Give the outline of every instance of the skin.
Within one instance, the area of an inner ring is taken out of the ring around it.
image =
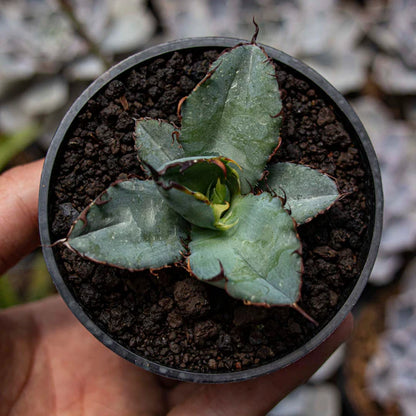
[[[57,295],[44,300],[0,311],[0,415],[15,416],[59,416],[151,416],[162,415],[177,416],[198,415],[203,416],[264,415],[292,390],[307,380],[320,367],[336,348],[350,336],[352,329],[352,316],[348,317],[338,329],[322,344],[307,356],[290,366],[275,373],[245,382],[222,385],[202,385],[172,381],[154,375],[138,368],[114,354],[95,339],[76,319]],[[14,168],[0,175],[0,275],[40,244],[37,228],[38,191],[42,160],[28,165]]]

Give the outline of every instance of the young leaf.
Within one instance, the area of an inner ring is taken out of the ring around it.
[[[280,113],[282,106],[280,98],[278,84],[275,77],[275,69],[262,49],[254,44],[239,46],[224,54],[214,63],[211,72],[186,99],[181,107],[182,123],[181,135],[179,139],[187,156],[206,155],[210,154],[225,155],[236,162],[242,167],[241,182],[243,193],[247,193],[261,177],[268,158],[278,143],[281,117],[272,118]]]
[[[318,171],[302,165],[287,163],[276,163],[270,167],[267,182],[268,186],[278,195],[286,200],[286,207],[291,211],[291,215],[299,225],[304,223],[316,216],[330,207],[337,199],[339,195],[336,183],[329,176]]]
[[[139,158],[141,160],[155,169],[158,169],[167,162],[184,157],[184,151],[174,137],[175,127],[171,124],[163,121],[143,118],[136,121],[135,132],[135,143]]]
[[[301,245],[292,219],[283,207],[279,198],[273,197],[267,192],[256,196],[251,194],[236,197],[233,203],[232,216],[239,219],[238,224],[229,230],[221,232],[193,227],[191,231],[190,254],[188,264],[191,271],[199,279],[216,285],[223,286],[225,282],[217,281],[222,277],[226,278],[225,287],[230,296],[242,299],[250,303],[273,305],[292,305],[297,302],[300,295],[302,260],[300,255]]]
[[[182,257],[182,248],[181,239],[187,238],[187,225],[180,216],[170,209],[158,191],[154,181],[141,181],[137,179],[133,179],[113,184],[83,212],[75,223],[68,237],[66,244],[83,256],[99,262],[133,270],[148,268],[159,268],[177,261]]]
[[[229,209],[233,196],[240,193],[239,177],[236,171],[229,166],[232,161],[226,158],[208,156],[195,158],[183,158],[166,164],[158,171],[154,173],[154,178],[162,195],[173,209],[189,222],[198,226],[215,229],[227,229],[235,225],[228,222],[225,212]]]

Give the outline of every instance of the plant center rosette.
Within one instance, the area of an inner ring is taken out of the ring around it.
[[[174,263],[181,264],[198,279],[226,290],[229,295],[250,304],[269,306],[291,306],[313,321],[297,304],[301,295],[302,271],[302,245],[297,232],[297,226],[309,221],[330,207],[340,197],[335,181],[327,175],[303,165],[280,163],[267,167],[267,162],[279,148],[282,105],[274,67],[264,50],[253,41],[238,46],[222,54],[190,95],[181,100],[178,107],[181,123],[181,129],[165,121],[143,118],[136,121],[135,133],[138,158],[148,176],[147,180],[132,178],[114,183],[86,208],[72,226],[63,244],[81,255],[94,261],[132,270],[160,269]]]

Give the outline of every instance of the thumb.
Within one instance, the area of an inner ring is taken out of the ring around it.
[[[43,159],[29,164],[16,167],[4,172],[0,176],[0,275],[13,265],[25,255],[29,253],[39,245],[38,226],[37,211],[39,186]]]

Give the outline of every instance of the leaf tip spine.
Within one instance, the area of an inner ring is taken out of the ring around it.
[[[54,247],[60,244],[66,245],[64,244],[67,243],[68,239],[68,237],[64,237],[64,238],[58,240],[51,244],[43,245],[43,247],[53,248]]]
[[[290,306],[298,312],[305,318],[317,327],[319,326],[319,323],[307,313],[295,302],[296,303],[291,304]]]
[[[255,45],[257,44],[257,39],[259,31],[259,27],[256,21],[254,16],[253,15],[252,21],[255,27],[255,31],[252,37],[250,44]]]

